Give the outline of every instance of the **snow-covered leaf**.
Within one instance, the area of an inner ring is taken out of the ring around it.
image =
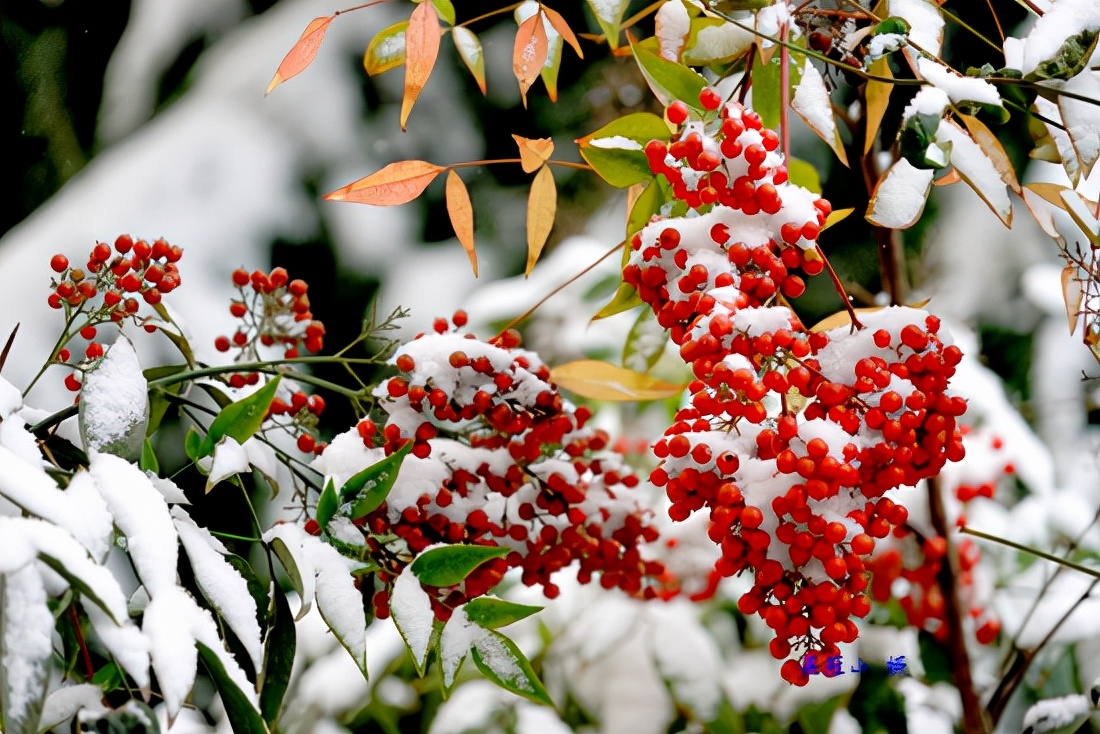
[[[1074,190],[1066,189],[1061,192],[1061,198],[1064,204],[1064,208],[1078,227],[1086,236],[1094,248],[1100,247],[1100,222],[1095,215],[1096,208],[1088,206],[1083,197]]]
[[[746,53],[751,47],[755,37],[750,31],[720,19],[702,16],[691,19],[691,28],[682,57],[682,62],[690,66],[710,66],[714,64],[727,63]]]
[[[96,367],[85,376],[79,407],[79,424],[85,450],[114,454],[130,460],[136,460],[141,456],[149,414],[148,383],[143,373],[132,343],[121,333]]]
[[[541,13],[537,12],[519,24],[513,47],[512,65],[513,73],[519,84],[522,101],[526,107],[526,94],[543,70],[549,49],[548,37]]]
[[[165,500],[146,475],[136,466],[114,455],[93,452],[90,456],[90,472],[117,525],[126,538],[128,551],[141,581],[153,599],[163,589],[175,587],[178,552],[177,536]]]
[[[234,734],[268,734],[267,727],[256,708],[254,696],[250,697],[242,690],[224,665],[224,656],[219,656],[214,648],[209,647],[202,642],[196,641],[198,654],[204,665],[220,696]]]
[[[411,565],[403,570],[394,583],[390,599],[390,611],[395,623],[411,654],[418,673],[422,676],[424,672],[435,619],[428,596],[421,586],[421,582],[413,572]]]
[[[352,476],[343,486],[340,491],[341,496],[351,503],[350,517],[356,519],[369,514],[384,502],[395,483],[404,460],[411,450],[413,444],[409,443],[397,451]]]
[[[453,41],[460,57],[478,84],[482,94],[486,94],[485,64],[484,55],[481,42],[475,34],[464,26],[455,26],[452,31]]]
[[[213,457],[209,469],[209,475],[206,482],[205,492],[209,493],[217,484],[230,477],[249,470],[248,456],[242,445],[235,439],[229,436],[224,436],[215,446]]]
[[[542,683],[532,669],[531,664],[511,639],[495,631],[487,631],[487,634],[478,638],[472,648],[472,657],[479,670],[488,678],[503,688],[538,703],[553,706],[553,702]]]
[[[586,0],[588,6],[606,38],[610,48],[613,50],[619,47],[620,25],[630,0]]]
[[[1055,55],[1037,64],[1027,75],[1027,80],[1043,80],[1052,79],[1067,80],[1079,74],[1086,66],[1097,47],[1097,41],[1100,36],[1096,29],[1087,28],[1066,37]]]
[[[938,5],[930,0],[888,0],[888,14],[905,20],[910,26],[909,41],[922,51],[934,56],[939,54],[944,34],[944,18]],[[916,51],[906,49],[905,54],[915,57]]]
[[[149,665],[150,667],[149,642],[140,629],[126,616],[116,622],[104,611],[94,604],[83,604],[82,607],[99,641],[106,649],[117,663],[132,679],[139,688],[144,689],[150,685]]]
[[[424,551],[408,566],[423,585],[442,588],[460,584],[475,568],[492,559],[505,557],[509,551],[507,547],[456,544],[438,546]]]
[[[256,671],[260,669],[262,657],[261,633],[257,619],[257,608],[246,581],[224,557],[228,550],[205,529],[200,527],[179,507],[172,509],[174,524],[187,555],[199,590],[207,602],[218,614],[237,637],[245,649]]]
[[[310,611],[315,594],[316,578],[302,544],[302,537],[306,534],[299,527],[291,523],[281,523],[272,527],[262,537],[279,559],[293,587],[300,599],[300,606],[296,621],[301,619]]]
[[[1085,97],[1088,101],[1063,95],[1058,96],[1058,106],[1069,137],[1081,165],[1083,176],[1088,177],[1100,156],[1100,116],[1095,100],[1100,99],[1100,71],[1086,70],[1064,83],[1063,90]]]
[[[109,709],[102,704],[103,692],[97,685],[88,683],[63,686],[51,691],[45,700],[39,724],[39,731],[51,730],[85,710],[92,716],[104,713]]]
[[[933,169],[917,169],[904,159],[899,159],[887,172],[877,184],[866,213],[866,219],[874,225],[895,229],[903,229],[912,226],[923,211],[931,186],[934,173]]]
[[[1012,219],[1012,210],[1007,185],[997,167],[980,146],[967,132],[951,120],[942,120],[936,134],[936,141],[941,147],[950,143],[951,162],[960,175],[1002,221],[1006,227],[1011,227]]]
[[[615,120],[596,131],[576,140],[581,155],[600,177],[612,185],[622,189],[653,177],[643,148],[652,140],[667,141],[670,137],[668,126],[660,117],[651,113],[642,112],[630,114]]]
[[[659,54],[662,58],[674,62],[679,62],[681,53],[690,31],[690,16],[681,0],[668,0],[659,8],[655,16],[655,35],[659,43]]]
[[[958,75],[941,64],[926,58],[921,58],[918,62],[919,72],[927,81],[944,92],[952,103],[973,102],[1000,107],[1003,103],[995,86],[981,78]]]
[[[36,734],[49,683],[54,619],[47,604],[47,597],[41,574],[32,563],[15,571],[0,575],[0,729],[11,734]]]
[[[1032,705],[1025,714],[1023,720],[1024,734],[1043,734],[1064,728],[1068,731],[1075,731],[1088,717],[1091,707],[1086,696],[1079,694],[1074,694],[1063,697],[1043,700]]]
[[[244,398],[225,406],[213,420],[202,443],[200,451],[200,456],[210,456],[214,451],[216,446],[225,437],[229,437],[242,444],[253,436],[261,426],[279,385],[282,376],[276,376],[256,391]]]
[[[364,68],[368,75],[374,76],[400,66],[405,63],[405,33],[408,26],[408,21],[401,21],[390,26],[377,33],[370,41],[364,54],[363,61]]]
[[[1044,124],[1057,150],[1057,155],[1065,171],[1071,185],[1076,187],[1081,177],[1081,165],[1072,141],[1064,128],[1045,123]],[[1057,104],[1038,96],[1034,103],[1037,110],[1043,117],[1055,122],[1064,122]]]
[[[443,627],[440,637],[439,656],[444,695],[448,696],[453,688],[458,671],[474,643],[480,637],[487,634],[486,630],[472,622],[467,616],[465,606],[457,608]]]
[[[665,382],[650,376],[608,363],[594,360],[580,360],[555,367],[551,372],[552,380],[560,386],[585,397],[601,400],[632,401],[657,400],[679,395],[684,386]]]
[[[801,71],[801,77],[794,89],[794,94],[790,103],[791,107],[803,120],[812,131],[825,142],[844,165],[848,165],[845,149],[833,114],[828,90],[820,73],[810,60],[806,59]]]

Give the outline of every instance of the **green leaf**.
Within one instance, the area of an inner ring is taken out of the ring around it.
[[[464,608],[468,619],[472,622],[485,629],[498,629],[530,616],[542,610],[542,606],[523,605],[493,597],[479,597],[467,603]]]
[[[782,54],[774,53],[769,63],[762,63],[759,52],[751,72],[752,82],[752,107],[760,116],[765,127],[773,129],[779,128],[781,118],[780,113],[783,98],[780,87]],[[787,100],[793,99],[794,89],[801,79],[802,60],[804,55],[792,52],[790,55],[788,81]]]
[[[598,175],[613,186],[624,188],[653,177],[643,148],[652,140],[669,140],[671,136],[668,126],[660,117],[651,113],[642,112],[631,114],[616,120],[588,135],[576,140],[581,154]]]
[[[705,66],[709,67],[729,63],[747,54],[755,38],[752,33],[718,18],[699,16],[691,20],[690,29],[682,56],[682,62],[690,66]],[[700,44],[701,34],[706,43]]]
[[[395,482],[404,460],[411,450],[413,444],[409,443],[389,456],[357,473],[347,480],[339,492],[344,499],[350,497],[351,507],[349,515],[352,519],[361,518],[373,511],[385,501]]]
[[[431,0],[432,4],[441,18],[445,20],[449,24],[453,26],[456,20],[455,11],[451,0]],[[423,0],[414,0],[414,2],[420,2]]]
[[[139,466],[144,471],[149,471],[155,474],[159,473],[159,462],[152,443],[147,436],[144,440]]]
[[[547,57],[540,74],[546,88],[551,101],[556,102],[558,98],[558,79],[564,44],[558,36],[554,41],[549,43]]]
[[[733,12],[758,10],[772,6],[776,0],[707,0],[706,4],[710,8],[721,13],[728,14]]]
[[[822,190],[819,174],[815,167],[806,161],[797,158],[789,157],[786,162],[788,173],[788,177],[790,182],[820,195]]]
[[[879,23],[872,29],[872,35],[891,34],[904,35],[910,33],[910,25],[905,19],[895,16],[890,16]]]
[[[587,4],[606,38],[610,48],[614,50],[619,47],[620,26],[626,10],[629,4],[629,0],[587,0]]]
[[[195,641],[199,656],[211,679],[219,693],[229,721],[234,734],[268,734],[264,721],[247,697],[229,676],[222,662],[213,650],[201,642]]]
[[[408,26],[408,21],[401,21],[390,26],[377,33],[369,43],[363,57],[363,66],[368,75],[374,76],[403,65],[406,59],[405,33]]]
[[[653,51],[639,44],[631,44],[633,54],[645,79],[656,97],[665,106],[676,100],[681,100],[689,107],[702,114],[703,110],[698,99],[699,93],[707,84],[705,79],[695,71],[682,64],[668,61]]]
[[[279,560],[285,571],[293,589],[297,592],[300,598],[304,598],[305,587],[301,569],[300,570],[293,554],[281,537],[275,537],[270,540],[269,546]],[[299,619],[308,611],[309,607],[303,604],[299,613]],[[313,573],[313,569],[305,569],[309,573]]]
[[[655,331],[654,324],[656,318],[652,309],[642,309],[629,331],[624,344],[621,362],[623,366],[639,372],[647,372],[654,367],[664,353],[666,339],[661,341],[659,345],[642,344],[639,350],[639,340],[650,336]],[[644,360],[644,369],[638,369],[639,365],[631,365],[630,363],[635,355]]]
[[[1077,34],[1066,39],[1054,57],[1042,62],[1030,73],[1024,78],[1029,81],[1046,80],[1052,79],[1066,80],[1078,74],[1084,69],[1095,50],[1100,33],[1095,30],[1086,29]]]
[[[330,478],[326,483],[320,495],[316,509],[316,520],[321,529],[326,528],[328,524],[336,513],[339,503],[334,484]]]
[[[189,428],[185,436],[184,447],[187,457],[192,461],[196,461],[201,457],[202,442],[202,438],[193,426]]]
[[[472,657],[478,669],[490,680],[502,688],[538,703],[553,707],[553,702],[542,683],[534,672],[529,661],[510,638],[491,630],[487,635],[478,640],[472,648]]]
[[[797,711],[796,719],[804,734],[827,734],[832,719],[840,703],[843,696],[835,696],[824,701],[815,702],[803,706]]]
[[[936,115],[916,114],[905,121],[899,136],[900,155],[916,168],[931,169],[937,169],[943,167],[938,161],[929,158],[927,154],[929,146],[935,144],[935,137],[941,118]]]
[[[592,319],[594,321],[612,316],[634,308],[643,304],[634,287],[624,282],[621,282],[611,300],[594,315]]]
[[[486,91],[485,60],[482,45],[476,34],[462,26],[455,26],[452,32],[453,42],[460,57],[478,84],[483,95]]]
[[[125,672],[114,662],[108,662],[97,670],[90,681],[106,693],[109,693],[124,688],[127,684],[127,680]]]
[[[272,622],[265,643],[263,667],[260,679],[260,709],[262,717],[272,728],[278,717],[288,686],[295,655],[296,643],[296,631],[293,618],[286,596],[276,587],[272,592],[271,609]]]
[[[488,560],[504,557],[510,552],[508,548],[496,546],[485,546],[457,544],[430,549],[420,554],[411,565],[411,569],[419,581],[425,585],[440,588],[453,586],[459,584],[476,568]]]
[[[203,441],[199,453],[201,458],[212,454],[218,442],[227,436],[242,444],[254,435],[261,425],[278,387],[281,377],[277,375],[257,391],[240,400],[225,406],[219,413],[211,424]]]
[[[670,198],[665,178],[653,178],[635,201],[627,217],[626,236],[628,243],[624,248],[624,262],[629,259],[630,248],[629,241],[632,236],[643,229],[650,221],[652,217],[660,212],[661,208]]]

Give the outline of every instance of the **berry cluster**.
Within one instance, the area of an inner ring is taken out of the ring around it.
[[[936,475],[945,464],[964,455],[956,420],[966,409],[965,401],[947,394],[948,382],[961,358],[959,349],[941,342],[939,319],[915,308],[891,308],[872,313],[859,322],[826,332],[809,332],[783,300],[803,294],[806,277],[821,272],[826,264],[815,241],[830,212],[830,204],[788,181],[775,132],[763,128],[756,114],[705,89],[699,100],[708,113],[693,120],[686,106],[675,102],[665,113],[680,128],[670,143],[652,141],[645,148],[653,172],[668,179],[674,196],[689,209],[685,216],[659,216],[635,236],[623,277],[653,310],[694,374],[689,401],[653,449],[661,463],[650,479],[668,493],[672,520],[683,520],[698,510],[709,511],[709,537],[722,549],[715,575],[753,574],[754,584],[737,604],[744,614],[759,614],[776,634],[769,647],[774,657],[839,654],[838,643],[854,641],[858,631],[853,619],[868,614],[866,562],[877,542],[907,521],[907,509],[883,495],[889,490]],[[781,668],[784,679],[802,686],[809,679],[798,659],[788,659]]]
[[[444,620],[455,606],[490,591],[509,568],[518,568],[524,585],[540,585],[550,599],[560,593],[552,574],[576,562],[578,579],[585,584],[598,574],[600,585],[648,598],[658,595],[657,580],[666,572],[661,564],[643,557],[641,545],[656,540],[658,533],[629,494],[639,480],[608,447],[607,434],[586,426],[590,412],[565,401],[550,379],[549,369],[533,353],[520,349],[519,335],[510,329],[487,344],[459,330],[467,322],[464,312],[457,312],[451,323],[438,318],[431,333],[421,334],[398,350],[393,361],[400,373],[380,385],[376,394],[388,418],[380,433],[369,419],[358,425],[357,436],[369,449],[379,443],[387,456],[411,443],[410,453],[386,502],[360,522],[375,557],[389,559],[373,601],[379,615],[387,614],[388,586],[412,557],[434,543],[493,545],[512,549],[506,557],[485,563],[455,588],[432,590],[436,615]]]
[[[259,346],[267,347],[278,346],[283,349],[285,358],[295,358],[304,351],[315,353],[323,349],[324,324],[311,316],[307,282],[299,279],[291,280],[283,267],[276,267],[266,274],[258,270],[251,272],[239,268],[233,272],[232,279],[241,296],[230,303],[230,313],[242,323],[231,336],[219,336],[215,341],[215,348],[225,353],[236,347],[238,361],[259,359]]]
[[[160,305],[163,296],[179,287],[181,280],[177,264],[184,251],[161,238],[151,243],[143,239],[136,240],[124,233],[115,239],[114,246],[98,241],[90,252],[84,267],[74,267],[64,254],[55,254],[50,261],[50,268],[58,275],[51,280],[51,292],[46,301],[50,307],[64,312],[72,331],[67,331],[52,359],[67,364],[73,355],[67,344],[76,334],[88,341],[82,362],[74,366],[80,372],[104,355],[104,346],[95,340],[100,326],[107,323],[121,324],[126,318],[142,324],[146,331],[155,331],[156,326],[140,316],[141,300],[153,307]],[[70,390],[77,393],[82,385],[75,372],[66,376],[65,385]]]

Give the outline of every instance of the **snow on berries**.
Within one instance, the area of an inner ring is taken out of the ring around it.
[[[509,569],[519,569],[521,583],[541,586],[550,599],[560,593],[553,574],[575,564],[578,579],[585,584],[598,576],[600,585],[648,598],[658,595],[665,568],[642,553],[644,545],[657,540],[657,531],[631,495],[640,480],[609,447],[608,435],[587,425],[591,413],[566,401],[550,380],[549,368],[533,353],[520,348],[519,334],[509,330],[486,343],[458,330],[466,318],[460,312],[451,324],[439,319],[433,332],[422,334],[398,349],[392,360],[399,373],[378,386],[375,394],[387,419],[380,432],[369,419],[332,443],[332,452],[348,453],[348,441],[360,441],[372,461],[408,449],[395,484],[383,504],[359,521],[373,557],[384,559],[374,600],[377,613],[386,615],[391,583],[416,554],[437,543],[501,546],[512,550],[507,556],[486,562],[454,588],[433,590],[432,601],[437,618],[446,619],[453,608],[492,589]],[[340,463],[326,452],[318,461],[322,470]]]
[[[670,518],[678,522],[704,510],[710,518],[709,537],[721,550],[714,575],[752,574],[754,585],[737,602],[741,613],[759,615],[775,633],[769,649],[776,659],[839,654],[838,644],[857,638],[856,619],[869,613],[867,563],[879,540],[906,531],[907,510],[885,494],[936,475],[947,461],[958,461],[965,454],[957,422],[966,409],[965,401],[949,394],[948,385],[962,354],[941,331],[939,319],[917,308],[890,308],[859,316],[862,322],[816,333],[806,329],[786,302],[803,294],[806,279],[820,273],[826,265],[816,240],[831,210],[828,202],[789,182],[776,132],[763,128],[758,115],[735,103],[713,108],[696,120],[686,105],[672,104],[665,114],[679,129],[670,142],[652,141],[645,149],[652,172],[667,179],[676,201],[633,237],[623,277],[656,314],[694,374],[689,400],[652,449],[660,462],[650,478],[668,494]],[[805,666],[791,658],[782,666],[782,677],[799,686],[808,682]]]

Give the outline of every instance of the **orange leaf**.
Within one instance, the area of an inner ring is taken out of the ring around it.
[[[543,23],[542,12],[540,11],[523,22],[518,28],[513,51],[513,71],[518,81],[524,106],[526,106],[526,94],[540,74],[548,54],[548,41]]]
[[[427,81],[437,59],[442,33],[438,15],[433,5],[429,2],[421,2],[413,11],[405,34],[406,54],[406,71],[404,89],[399,121],[402,130],[406,130],[406,123],[411,110]]]
[[[551,369],[551,379],[559,385],[577,394],[590,399],[616,401],[654,400],[676,396],[682,392],[683,386],[664,382],[653,377],[605,362],[593,360],[578,360]]]
[[[345,201],[383,206],[399,205],[415,199],[445,168],[420,160],[406,160],[390,164],[375,173],[351,183],[324,196],[324,200]]]
[[[306,28],[296,43],[283,59],[266,90],[265,95],[270,93],[275,87],[303,71],[314,59],[330,23],[334,20],[335,15],[315,18]]]
[[[550,138],[529,139],[513,134],[512,136],[516,142],[519,149],[522,169],[526,173],[533,173],[551,158],[555,146]]]
[[[1061,279],[1063,296],[1070,333],[1074,332],[1079,317],[1084,294],[1082,286],[1077,274],[1077,268],[1073,265],[1068,265],[1062,270]]]
[[[449,216],[457,238],[466,251],[469,257],[474,276],[478,277],[478,265],[474,239],[473,209],[467,187],[455,171],[451,169],[448,173],[446,184],[446,204]]]
[[[579,58],[583,58],[583,54],[577,38],[563,17],[557,11],[545,6],[541,6],[542,11],[553,28],[561,35],[562,39],[574,49]]]
[[[545,165],[539,169],[532,184],[527,207],[527,232],[528,256],[525,275],[529,275],[538,259],[551,231],[556,214],[557,202],[557,194],[552,172],[549,167]]]

